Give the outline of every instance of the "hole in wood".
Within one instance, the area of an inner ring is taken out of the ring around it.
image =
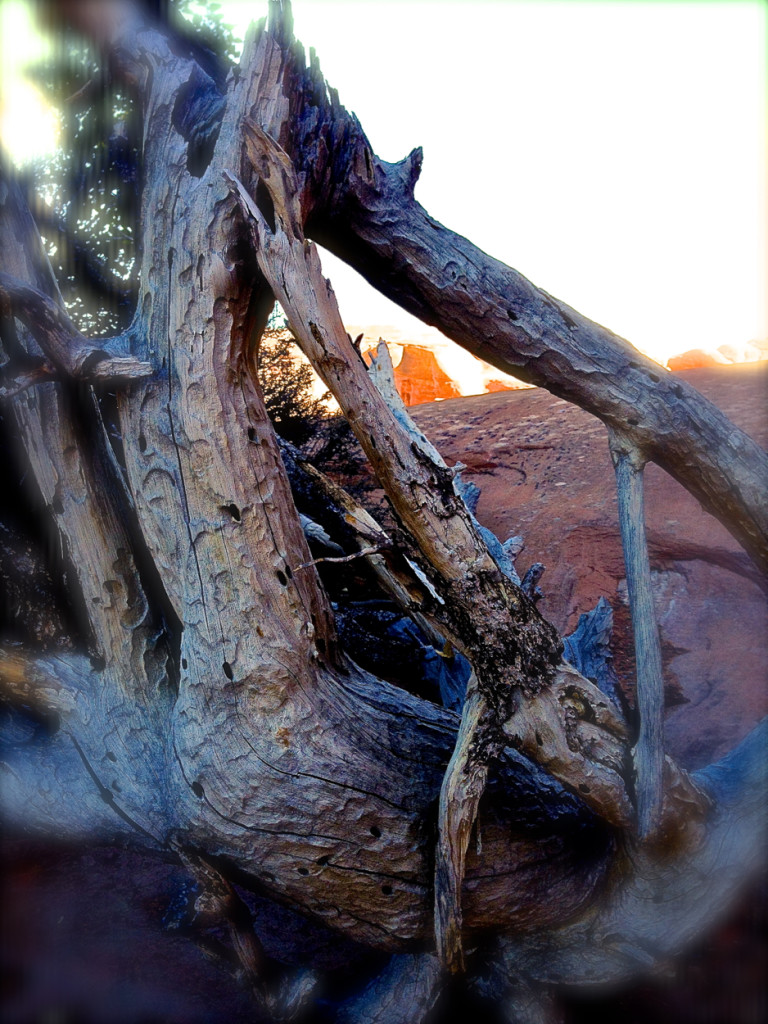
[[[537,732],[535,733],[535,737],[537,745],[542,746],[543,746],[543,741],[541,735]]]
[[[287,586],[287,578],[281,570],[277,570],[276,573],[278,580],[282,586]]]
[[[198,781],[194,781],[191,785],[191,789],[196,797],[201,798],[204,796],[204,789],[202,785]]]
[[[269,191],[263,181],[259,179],[256,190],[255,201],[258,208],[264,217],[273,233],[275,232],[276,225],[274,205]]]
[[[222,511],[228,512],[232,518],[236,522],[241,522],[241,515],[240,510],[236,504],[231,503],[225,506],[222,506]]]
[[[583,784],[579,784],[579,788],[580,792],[587,794],[590,792],[590,787],[585,784],[581,783]]]
[[[230,664],[226,660],[222,666],[225,675],[229,680],[233,680],[234,676],[232,668]]]
[[[117,758],[115,754],[111,751],[107,751],[106,756],[110,761],[115,762],[117,761]]]
[[[391,895],[393,891],[392,886],[386,884],[381,886],[381,892],[385,895]]]
[[[256,433],[255,428],[249,427],[247,431],[247,436],[250,441],[254,441],[256,438]]]
[[[507,315],[509,319],[513,321],[517,321],[521,318],[511,309],[507,309]]]
[[[140,452],[145,452],[147,447],[147,441],[145,436],[143,433],[139,435],[138,442]]]
[[[308,868],[304,867],[299,867],[298,869],[298,873],[305,876],[309,874]]]
[[[375,825],[370,827],[370,831],[371,835],[378,839],[381,835],[381,830]]]
[[[316,859],[316,863],[321,866],[325,866],[329,863],[329,859],[330,859],[328,855],[324,855]]]
[[[182,658],[181,664],[183,669],[187,670],[188,665],[187,660],[186,658]]]

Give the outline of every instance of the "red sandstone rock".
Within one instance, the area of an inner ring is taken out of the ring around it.
[[[439,365],[433,351],[425,346],[408,345],[403,348],[402,358],[394,370],[395,384],[406,406],[442,399],[459,397],[461,393],[458,387],[446,372]]]
[[[670,357],[667,362],[669,369],[675,371],[687,370],[728,364],[733,361],[718,351],[712,352],[700,349],[691,349],[683,353]]]
[[[495,393],[501,391],[517,390],[521,385],[510,384],[498,379],[487,380],[486,389],[488,393]]]

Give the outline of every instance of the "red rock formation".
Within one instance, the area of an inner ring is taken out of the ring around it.
[[[487,381],[486,388],[487,393],[494,393],[502,391],[506,391],[519,389],[521,385],[517,384],[511,384],[498,379],[492,379]]]
[[[691,349],[683,353],[670,357],[666,363],[670,370],[677,371],[716,366],[727,364],[733,361],[724,356],[718,351],[711,352],[701,349]]]
[[[402,358],[394,370],[395,383],[405,405],[409,406],[442,399],[459,397],[461,393],[458,387],[438,363],[433,350],[424,346],[406,345],[403,349]]]

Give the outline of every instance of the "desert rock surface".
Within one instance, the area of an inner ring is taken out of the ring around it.
[[[631,632],[617,516],[617,501],[605,427],[594,417],[539,388],[457,399],[411,409],[412,416],[450,464],[460,461],[468,467],[463,475],[483,489],[476,515],[503,540],[521,533],[526,545],[516,561],[521,574],[536,560],[548,566],[540,584],[545,596],[538,607],[564,634],[574,630],[580,614],[589,611],[603,594],[614,607],[614,664],[625,692],[631,696],[634,674]],[[697,768],[727,753],[768,710],[768,617],[759,575],[729,533],[674,481],[654,464],[646,470],[646,507],[649,547],[662,640],[667,700],[667,750],[686,767]],[[680,374],[764,447],[768,440],[768,363],[697,368]]]

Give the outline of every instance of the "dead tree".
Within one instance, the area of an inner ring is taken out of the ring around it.
[[[359,942],[398,955],[362,997],[338,1010],[338,1020],[417,1021],[431,1008],[446,972],[473,971],[473,951],[483,949],[486,981],[521,1019],[540,1019],[539,987],[613,980],[677,950],[716,915],[759,859],[764,783],[759,730],[721,764],[690,776],[663,755],[661,669],[651,603],[642,511],[642,466],[655,460],[729,529],[763,571],[768,563],[765,453],[692,388],[431,218],[413,198],[421,151],[394,165],[383,162],[292,34],[288,0],[270,2],[269,22],[253,27],[223,93],[169,31],[118,0],[110,5],[60,4],[103,49],[113,73],[131,85],[144,113],[140,284],[135,316],[124,334],[94,343],[79,334],[66,314],[22,192],[5,171],[0,196],[5,409],[14,419],[29,470],[68,566],[69,598],[86,625],[83,649],[44,655],[17,646],[1,650],[0,671],[5,700],[53,719],[44,741],[7,746],[1,768],[5,818],[60,836],[134,842],[179,855],[204,887],[203,905],[224,917],[255,994],[275,1017],[293,1014],[311,984],[305,976],[278,990],[266,984],[259,940],[244,920],[233,879],[311,915]],[[637,648],[640,736],[633,736],[612,701],[562,659],[562,642],[479,527],[446,464],[367,371],[349,340],[311,238],[333,250],[394,300],[483,359],[587,409],[609,426]],[[315,476],[346,522],[349,554],[365,561],[383,589],[444,651],[459,649],[473,668],[461,716],[382,681],[353,663],[338,640],[331,606],[301,527],[278,442],[263,406],[253,355],[276,297],[305,353],[342,409],[392,504],[398,530],[389,535],[347,496]],[[95,395],[105,381],[117,389],[121,444],[112,446]]]

